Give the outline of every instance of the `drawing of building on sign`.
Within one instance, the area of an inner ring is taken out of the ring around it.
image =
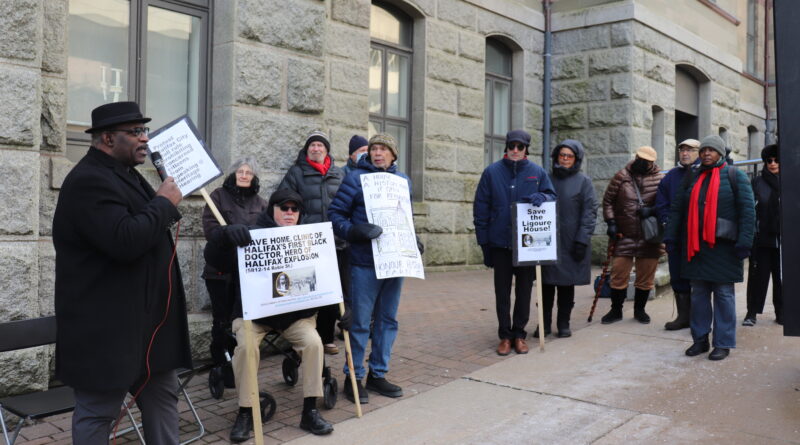
[[[374,224],[378,225],[383,229],[383,233],[377,240],[378,250],[380,254],[397,254],[405,256],[414,257],[417,255],[416,237],[412,225],[408,220],[406,213],[403,209],[399,200],[395,207],[385,207],[372,210],[372,219]]]

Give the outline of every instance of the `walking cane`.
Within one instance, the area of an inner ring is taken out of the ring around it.
[[[603,266],[598,284],[595,290],[595,294],[588,319],[588,322],[592,322],[593,314],[594,314],[599,297],[605,283],[606,277],[611,259],[613,256],[617,242],[622,236],[622,234],[617,234],[615,238],[611,239],[608,245],[607,252],[607,256],[606,260],[603,264]]]

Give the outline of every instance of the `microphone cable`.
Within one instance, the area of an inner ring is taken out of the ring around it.
[[[124,409],[120,413],[114,425],[113,434],[113,444],[116,445],[117,433],[118,428],[123,416],[130,410],[149,381],[151,376],[150,361],[150,355],[155,338],[162,326],[166,323],[169,313],[172,295],[172,280],[173,278],[172,273],[174,261],[175,262],[180,230],[180,220],[176,225],[175,237],[172,252],[168,266],[168,291],[165,311],[161,320],[155,328],[151,336],[146,352],[146,358],[145,362],[146,368],[146,377],[144,381],[132,396],[131,400],[125,404]],[[134,422],[134,428],[137,428]]]

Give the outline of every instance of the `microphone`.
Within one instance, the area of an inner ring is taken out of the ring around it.
[[[156,169],[159,176],[163,182],[168,176],[166,172],[163,159],[159,152],[151,152],[151,160],[153,164]]]

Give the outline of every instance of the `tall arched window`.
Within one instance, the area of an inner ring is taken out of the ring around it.
[[[485,160],[486,166],[501,158],[505,147],[505,135],[510,130],[511,114],[512,57],[510,49],[496,39],[488,38],[486,42],[486,63],[484,128],[485,138]]]
[[[399,154],[398,165],[400,170],[408,171],[411,134],[411,89],[412,29],[413,23],[410,17],[390,5],[377,2],[371,5],[371,16],[370,31],[371,39],[369,81],[369,137],[381,131],[392,135],[397,139]]]

